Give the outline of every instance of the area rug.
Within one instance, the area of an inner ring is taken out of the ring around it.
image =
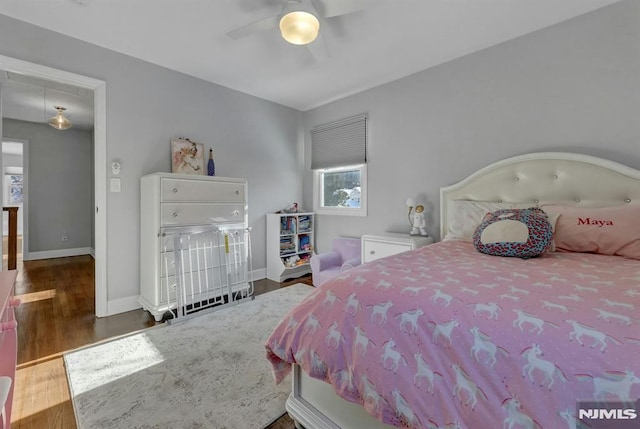
[[[265,353],[264,343],[275,326],[287,311],[307,296],[314,289],[301,283],[256,296],[254,300],[178,323],[151,328],[134,334],[65,354],[64,358],[78,429],[101,428],[131,429],[136,428],[166,428],[179,429],[210,428],[257,429],[265,427],[285,413],[285,402],[291,390],[291,381],[275,385]]]

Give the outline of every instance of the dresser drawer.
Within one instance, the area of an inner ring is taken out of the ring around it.
[[[236,222],[240,223],[244,222],[244,204],[223,204],[193,203],[184,204],[178,203],[163,203],[161,206],[161,227],[172,226],[194,225],[214,223]]]
[[[196,202],[200,201],[215,202],[232,203],[236,202],[240,203],[245,200],[245,188],[244,183],[232,182],[223,182],[196,180],[163,178],[161,181],[161,198],[163,202],[179,202],[183,201]]]
[[[364,258],[363,262],[370,262],[377,259],[389,256],[413,249],[410,244],[400,243],[392,243],[375,241],[363,240],[362,247],[363,245],[363,252]]]

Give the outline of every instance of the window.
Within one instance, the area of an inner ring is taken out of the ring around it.
[[[23,175],[5,175],[5,199],[9,205],[17,205],[23,203]]]
[[[366,172],[366,164],[359,165],[334,168],[320,169],[314,171],[314,211],[321,214],[336,214],[345,215],[366,216]]]
[[[312,163],[314,186],[314,211],[321,214],[330,214],[366,216],[367,212],[366,156],[367,138],[367,115],[359,115],[338,121],[314,127],[311,131],[312,143]]]

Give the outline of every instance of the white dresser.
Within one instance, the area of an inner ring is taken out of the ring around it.
[[[402,252],[415,249],[433,243],[433,238],[428,236],[412,236],[408,234],[398,233],[385,233],[380,235],[366,234],[361,237],[361,247],[362,251],[361,256],[362,263],[372,262],[377,259],[396,254]]]
[[[247,183],[244,179],[175,174],[169,173],[155,173],[141,177],[140,261],[141,266],[139,303],[154,316],[156,320],[161,320],[164,313],[170,309],[175,299],[175,280],[163,254],[166,250],[163,229],[208,225],[242,224],[246,229],[248,225],[247,204]]]

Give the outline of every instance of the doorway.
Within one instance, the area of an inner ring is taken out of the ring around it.
[[[106,160],[106,83],[103,81],[45,66],[0,55],[0,70],[6,71],[87,89],[94,91],[94,156],[94,209],[95,217],[94,226],[95,290],[95,310],[98,317],[108,316],[107,285],[107,259],[106,182],[107,173]],[[0,124],[0,136],[2,129]]]
[[[25,160],[28,153],[28,141],[15,139],[2,139],[2,185],[3,207],[17,207],[17,226],[16,224],[17,235],[16,256],[18,263],[22,260],[24,249],[23,243],[27,242],[27,229],[25,226],[26,213],[28,212],[28,166]],[[9,213],[3,210],[3,241],[2,245],[3,265],[3,269],[9,268]]]

